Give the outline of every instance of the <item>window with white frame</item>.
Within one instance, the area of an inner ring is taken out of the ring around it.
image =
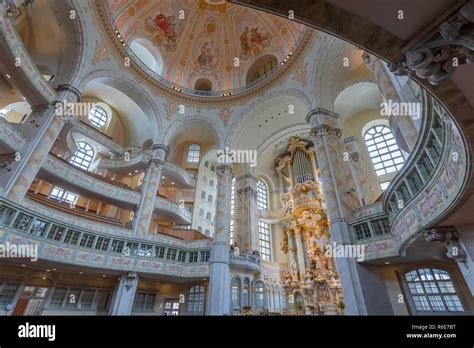
[[[74,154],[70,159],[70,163],[83,169],[88,170],[91,164],[94,157],[94,151],[91,145],[90,145],[85,142],[80,141],[76,143],[76,150]]]
[[[380,176],[398,171],[404,165],[404,159],[390,128],[384,125],[377,125],[367,130],[364,135],[364,139],[374,168],[377,176]]]
[[[258,224],[259,234],[259,248],[260,254],[263,260],[270,260],[271,258],[270,228],[269,224],[260,220],[259,220]],[[257,183],[257,208],[261,210],[268,210],[268,191],[266,183],[260,179]]]
[[[198,144],[190,144],[188,148],[187,162],[190,163],[197,163],[199,162],[200,154],[200,145]]]
[[[235,278],[232,283],[231,290],[231,295],[232,305],[234,309],[240,309],[241,305],[241,284],[240,279],[236,278]]]
[[[204,313],[204,305],[205,291],[204,286],[200,285],[192,286],[189,292],[188,307],[188,314],[191,315],[203,315]]]
[[[417,312],[464,312],[463,306],[454,286],[452,279],[447,271],[434,268],[421,268],[405,273],[404,277],[414,306]]]
[[[76,201],[78,197],[79,196],[75,194],[56,186],[57,187],[54,187],[49,196],[49,197],[57,200],[61,202],[66,202],[70,204],[75,204]]]
[[[109,116],[107,112],[104,108],[101,107],[96,105],[89,111],[88,118],[93,126],[100,128],[107,124]]]

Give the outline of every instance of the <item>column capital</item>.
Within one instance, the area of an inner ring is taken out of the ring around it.
[[[340,128],[339,128],[324,124],[318,126],[316,126],[311,129],[310,133],[312,137],[317,138],[324,135],[330,136],[336,138],[342,139],[342,132]]]
[[[217,166],[216,171],[216,172],[218,176],[222,176],[226,175],[231,176],[232,174],[232,166],[228,164],[221,164]]]
[[[424,230],[424,235],[427,241],[433,241],[442,243],[446,246],[447,250],[447,256],[457,262],[466,262],[466,253],[459,241],[458,235],[455,226],[448,226],[446,227],[440,227],[428,229]]]
[[[338,114],[332,111],[322,108],[317,108],[312,110],[307,114],[305,118],[306,122],[312,126],[313,127],[315,127],[319,125],[327,124],[333,126],[335,126],[338,118],[340,118]]]

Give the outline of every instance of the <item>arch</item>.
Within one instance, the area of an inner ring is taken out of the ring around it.
[[[93,147],[89,144],[83,141],[77,141],[76,144],[76,150],[73,156],[71,157],[70,162],[72,164],[88,171],[91,165],[95,155]]]
[[[246,83],[247,85],[255,81],[268,74],[275,68],[278,66],[278,62],[277,58],[273,55],[268,54],[260,57],[251,64],[248,69],[246,75]]]
[[[159,110],[156,103],[146,90],[129,77],[125,75],[118,77],[114,71],[104,70],[95,71],[83,77],[79,84],[78,89],[82,91],[84,97],[92,97],[102,101],[118,112],[125,128],[129,130],[128,144],[125,146],[141,146],[145,140],[152,139],[154,143],[161,143],[163,132],[162,121]]]
[[[264,281],[258,280],[255,284],[255,304],[256,310],[257,312],[263,310],[265,307],[265,301],[264,294],[265,294],[264,290],[265,286],[263,282]]]
[[[213,86],[212,81],[206,78],[201,78],[197,79],[194,85],[194,89],[196,90],[205,91],[212,91]]]
[[[151,70],[160,76],[162,74],[163,66],[163,59],[159,48],[154,45],[147,39],[140,37],[136,37],[131,40],[129,45],[130,49],[134,52],[138,59],[144,63]]]
[[[207,212],[206,215],[206,219],[210,221],[212,218],[212,216],[210,212]]]
[[[440,313],[445,312],[465,312],[464,307],[460,297],[460,293],[457,289],[453,278],[448,270],[435,266],[433,267],[421,267],[419,268],[413,267],[407,270],[403,274],[403,281],[410,299],[410,304],[414,311],[418,313],[436,312]]]
[[[248,277],[246,277],[243,282],[242,287],[242,305],[245,306],[250,306],[251,302],[250,295],[250,281]]]
[[[242,283],[241,279],[237,276],[234,276],[231,283],[231,301],[233,310],[237,310],[240,311],[241,309],[241,295]]]
[[[2,117],[9,123],[22,123],[28,116],[31,112],[31,107],[28,102],[24,101],[19,101],[21,102],[17,102],[9,104],[0,109],[0,117]]]

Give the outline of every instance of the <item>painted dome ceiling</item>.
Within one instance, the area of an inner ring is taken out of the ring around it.
[[[294,52],[304,34],[306,27],[294,21],[223,1],[201,0],[163,0],[159,1],[135,0],[108,0],[110,12],[116,27],[123,39],[132,50],[149,68],[174,85],[192,89],[199,88],[198,84],[204,82],[210,85],[209,89],[213,91],[234,91],[243,88],[257,78],[264,79],[267,71],[275,69],[290,55]]]

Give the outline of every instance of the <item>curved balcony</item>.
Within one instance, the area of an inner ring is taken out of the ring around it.
[[[100,144],[114,153],[123,155],[126,150],[125,148],[115,142],[113,139],[96,128],[88,124],[81,121],[76,121],[78,122],[74,122],[73,130],[92,139]]]
[[[8,242],[14,245],[33,245],[38,247],[38,259],[104,269],[113,269],[158,274],[186,278],[201,278],[209,276],[210,240],[187,241],[165,236],[161,236],[154,241],[104,234],[70,225],[49,215],[44,215],[36,211],[31,211],[21,206],[0,200],[0,239],[2,243]]]
[[[0,55],[2,58],[0,64],[2,69],[9,74],[12,81],[15,81],[15,85],[22,95],[26,96],[30,105],[40,105],[49,104],[55,100],[57,94],[54,90],[43,77],[32,60],[21,39],[15,27],[14,18],[17,10],[14,6],[2,4],[0,7],[0,16],[1,20],[0,31]],[[15,64],[18,57],[22,63],[18,66]]]
[[[257,255],[250,253],[240,252],[242,253],[236,253],[231,250],[229,255],[229,259],[231,268],[232,268],[247,272],[260,272],[261,268],[260,257]]]
[[[27,142],[27,141],[20,133],[15,130],[15,128],[4,119],[0,117],[0,144],[8,148],[8,150],[15,151],[21,151],[24,146]]]
[[[98,169],[104,169],[111,170],[118,173],[127,173],[136,169],[140,169],[142,170],[146,169],[146,164],[150,161],[151,157],[150,155],[139,152],[134,152],[130,152],[130,156],[127,160],[124,155],[114,157],[110,159],[106,158],[101,159],[98,165]]]
[[[181,167],[165,161],[163,168],[163,174],[165,175],[179,187],[185,187],[189,188],[196,187],[196,179],[193,177]]]
[[[122,184],[110,181],[101,176],[81,169],[73,165],[62,159],[50,154],[44,163],[39,173],[39,177],[49,182],[53,182],[58,185],[64,188],[87,197],[94,198],[108,202],[119,207],[126,208],[131,210],[140,202],[140,193],[133,190]]]
[[[158,219],[161,219],[175,222],[177,224],[192,224],[192,212],[184,207],[180,207],[178,204],[167,199],[165,197],[157,196],[155,202],[155,208]]]

